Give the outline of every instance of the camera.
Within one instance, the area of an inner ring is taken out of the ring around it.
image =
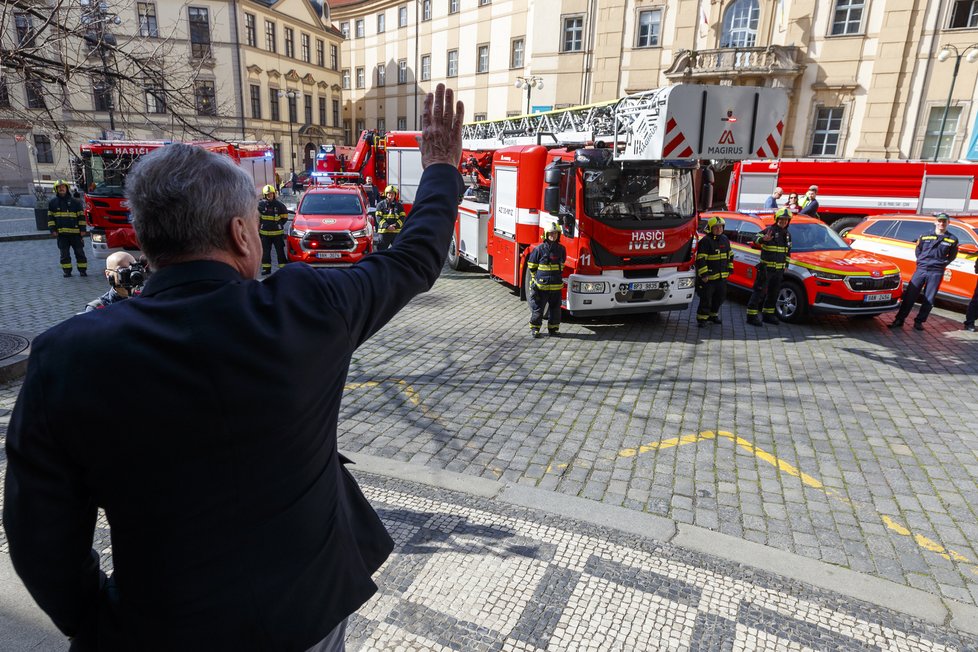
[[[114,285],[118,287],[122,287],[127,290],[131,290],[142,286],[145,282],[146,270],[144,265],[138,262],[134,262],[129,267],[123,268],[119,268],[116,273],[117,279]]]

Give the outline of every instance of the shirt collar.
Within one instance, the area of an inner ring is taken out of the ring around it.
[[[225,263],[208,260],[198,260],[170,265],[152,273],[148,279],[140,296],[149,297],[181,285],[204,281],[232,282],[244,280],[237,270]]]

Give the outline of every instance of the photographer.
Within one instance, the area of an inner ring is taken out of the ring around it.
[[[123,251],[112,253],[107,259],[106,264],[105,275],[109,282],[111,288],[100,297],[90,302],[86,306],[85,313],[97,310],[139,294],[145,278],[145,266],[137,261],[132,255]]]

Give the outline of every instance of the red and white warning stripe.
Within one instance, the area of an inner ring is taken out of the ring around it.
[[[662,155],[664,159],[673,158],[686,158],[692,155],[694,151],[688,144],[683,133],[677,129],[678,124],[674,118],[670,118],[667,124],[667,128],[665,136],[665,144]],[[679,150],[679,152],[676,156],[672,156],[673,152]]]
[[[773,132],[765,139],[764,144],[757,150],[756,155],[759,158],[777,158],[780,150],[779,145],[784,126],[783,121],[779,121],[776,127],[777,133],[777,138]]]

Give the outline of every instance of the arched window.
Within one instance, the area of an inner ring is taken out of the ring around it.
[[[757,0],[734,0],[727,9],[724,16],[720,47],[724,48],[743,47],[753,47],[756,42],[759,13],[759,8]]]

